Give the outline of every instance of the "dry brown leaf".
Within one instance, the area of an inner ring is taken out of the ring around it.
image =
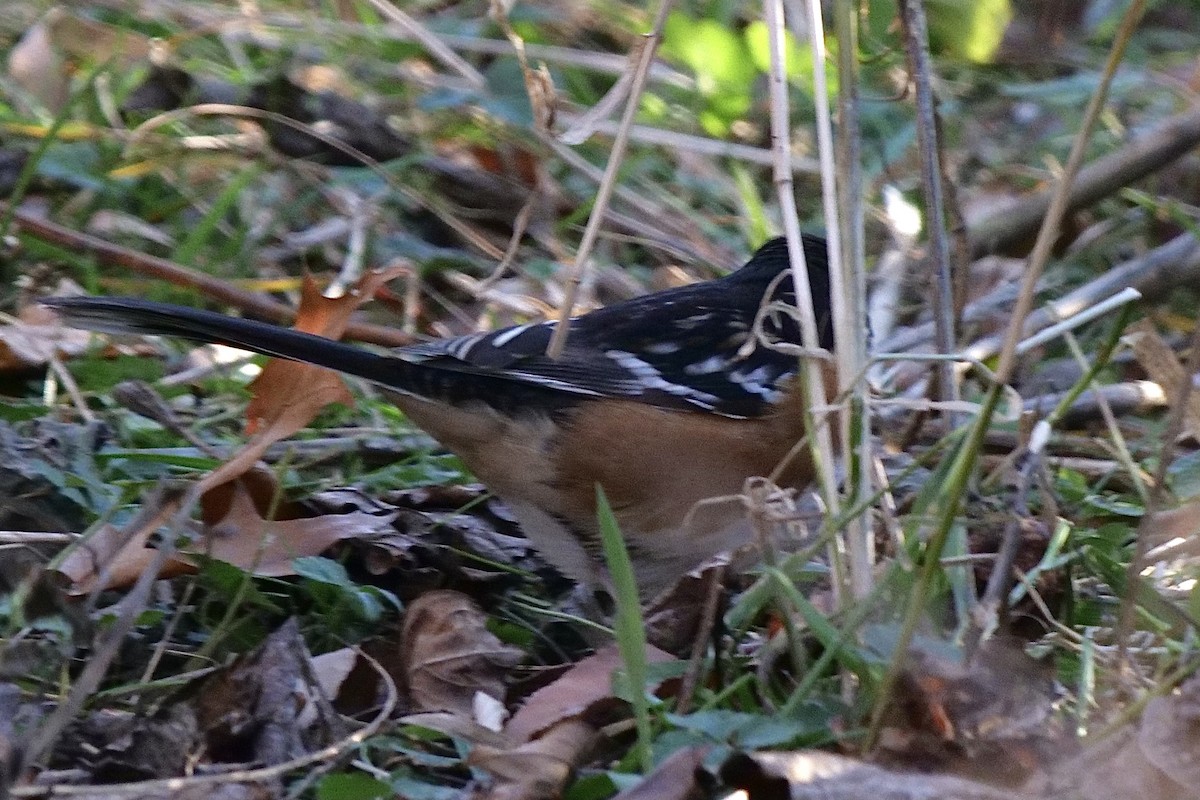
[[[1200,679],[1192,677],[1174,693],[1152,699],[1147,705],[1142,717],[1137,743],[1148,762],[1182,787],[1190,787],[1192,797],[1200,795],[1200,710]]]
[[[1130,345],[1138,361],[1151,379],[1162,387],[1171,405],[1177,404],[1181,388],[1192,379],[1171,348],[1158,333],[1150,319],[1142,319],[1130,326],[1124,338]],[[1184,430],[1194,438],[1200,439],[1200,393],[1191,390],[1188,395],[1184,418]]]
[[[234,486],[227,513],[217,522],[206,528],[204,538],[188,549],[190,553],[201,554],[227,562],[257,575],[278,577],[295,574],[292,563],[298,557],[319,555],[335,543],[344,539],[374,535],[389,527],[394,515],[379,516],[360,512],[324,515],[316,517],[274,521],[265,519],[242,480],[237,480]]]
[[[1028,788],[1038,796],[1050,800],[1089,800],[1094,797],[1109,800],[1196,800],[1200,796],[1195,783],[1196,729],[1193,712],[1185,707],[1191,702],[1184,699],[1181,710],[1172,706],[1180,702],[1178,697],[1152,699],[1139,726],[1129,725],[1100,740],[1072,758],[1065,760]]]
[[[195,713],[186,703],[174,703],[149,716],[111,709],[99,709],[71,726],[60,740],[52,758],[58,762],[86,768],[91,783],[131,782],[181,776],[197,749],[199,731]]]
[[[388,692],[388,687],[382,679],[378,666],[372,666],[357,648],[345,648],[316,656],[311,659],[312,676],[324,697],[328,698],[339,713],[348,716],[355,716],[377,708]],[[304,713],[300,718],[303,723],[309,720],[309,713]],[[310,708],[315,712],[315,707],[310,704]]]
[[[490,772],[495,781],[484,796],[491,800],[552,800],[559,797],[578,767],[583,764],[594,747],[599,734],[594,725],[579,719],[569,719],[557,723],[540,738],[504,751],[478,744],[472,751],[467,763]]]
[[[460,738],[476,746],[483,745],[499,750],[504,750],[508,744],[502,733],[486,728],[473,720],[456,713],[446,712],[424,712],[404,715],[396,721],[401,724],[421,727],[438,732],[448,737]]]
[[[64,106],[68,98],[71,78],[66,56],[54,45],[51,26],[44,17],[28,29],[10,51],[7,64],[10,77],[27,92],[50,110],[56,112]]]
[[[517,743],[532,740],[552,726],[566,719],[589,717],[595,712],[606,713],[615,705],[626,706],[613,695],[613,673],[624,666],[617,646],[613,645],[602,649],[575,664],[555,681],[530,695],[505,727],[505,732],[511,741]],[[646,653],[647,662],[658,663],[673,660],[672,655],[651,646]]]
[[[84,59],[97,62],[114,61],[114,65],[127,68],[149,57],[152,46],[152,39],[125,28],[120,28],[75,15],[62,8],[53,8],[24,33],[20,41],[9,53],[8,72],[15,81],[52,111],[60,110],[68,98],[71,78],[76,68],[71,62]]]
[[[0,372],[29,368],[45,364],[57,354],[74,356],[87,350],[92,335],[86,331],[65,328],[49,309],[32,304],[20,310],[16,323],[0,327]]]
[[[255,502],[254,481],[244,478],[222,486],[201,501],[205,509],[201,516],[208,522],[197,541],[181,549],[180,557],[170,559],[160,577],[164,578],[195,571],[194,559],[187,558],[189,553],[219,559],[257,575],[278,577],[295,574],[291,563],[297,557],[318,555],[335,543],[349,538],[383,536],[390,530],[394,515],[378,515],[361,512],[269,521],[262,516],[269,503]],[[99,584],[104,588],[121,588],[131,585],[153,560],[156,551],[147,545],[152,535],[170,522],[179,510],[180,496],[171,493],[166,499],[148,500],[137,520],[121,529],[106,525],[68,553],[59,570],[72,581],[68,591],[73,594],[88,593]]]
[[[994,637],[981,645],[969,663],[927,649],[911,651],[881,735],[875,758],[883,765],[923,771],[952,773],[994,785],[1020,785],[1036,770],[1071,750],[1074,740],[1055,711],[1057,696],[1052,668],[1029,657],[1017,643]]]
[[[283,360],[271,360],[248,387],[254,396],[247,407],[247,434],[266,433],[271,443],[285,438],[302,429],[325,407],[332,404],[353,405],[353,397],[338,374],[328,369],[310,364]]]
[[[205,526],[215,526],[228,515],[239,493],[248,496],[261,517],[269,516],[275,520],[289,520],[307,516],[299,504],[284,499],[282,489],[274,472],[264,467],[255,467],[241,475],[236,480],[221,484],[205,492],[200,499],[200,519]]]
[[[163,492],[154,495],[146,501],[137,517],[128,524],[120,528],[106,524],[91,536],[73,547],[65,557],[58,570],[71,581],[67,591],[71,594],[85,594],[95,589],[120,588],[131,585],[154,560],[155,551],[146,545],[154,533],[171,522],[180,509],[181,495]],[[171,559],[167,564],[161,577],[168,577],[192,570],[191,566],[178,559]]]
[[[510,800],[533,800],[558,797],[575,771],[585,763],[600,736],[599,728],[615,715],[627,713],[627,705],[615,697],[612,690],[612,673],[623,665],[618,649],[611,645],[574,665],[555,681],[532,695],[504,729],[505,739],[512,745],[504,748],[480,743],[473,749],[469,762],[491,774],[495,781],[486,794],[488,798]],[[646,657],[653,662],[672,660],[670,654],[650,648]]]
[[[351,404],[354,400],[337,373],[327,369],[285,360],[272,360],[250,386],[254,396],[247,409],[247,433],[254,434],[267,425],[277,439],[281,439],[304,427],[322,408],[331,403]],[[379,287],[398,274],[398,270],[368,272],[350,291],[338,298],[326,298],[310,276],[305,277],[294,329],[338,340],[343,335],[353,313],[366,300],[371,298]]]
[[[1177,558],[1191,556],[1200,551],[1200,541],[1197,541],[1197,533],[1200,533],[1200,502],[1192,501],[1183,504],[1176,508],[1156,511],[1150,524],[1144,525],[1144,535],[1148,536],[1147,543],[1154,547],[1178,541],[1178,545],[1170,548],[1170,557]]]
[[[504,699],[507,672],[521,656],[519,651],[505,645],[486,628],[487,617],[471,599],[459,592],[439,590],[424,594],[412,603],[406,611],[401,640],[404,673],[412,707],[419,711],[447,711],[474,719],[477,694],[482,693],[498,700]]]
[[[359,654],[354,648],[343,648],[338,650],[325,653],[312,658],[312,673],[322,691],[330,698],[335,698],[343,685],[350,676],[359,661]]]
[[[250,386],[254,396],[247,408],[247,432],[255,436],[235,456],[200,481],[199,490],[204,493],[247,472],[259,461],[271,445],[303,428],[324,407],[332,403],[352,403],[353,399],[339,376],[331,370],[291,361],[273,360]],[[404,270],[396,269],[369,272],[341,298],[333,299],[323,297],[313,281],[305,278],[296,329],[333,338],[340,338],[349,322],[350,316],[364,300],[370,298],[381,285]]]
[[[617,795],[613,800],[700,800],[709,796],[709,792],[705,791],[698,782],[696,776],[705,758],[712,749],[712,746],[693,746],[680,749],[671,754],[637,785]]]

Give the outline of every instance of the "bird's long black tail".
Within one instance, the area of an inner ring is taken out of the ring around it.
[[[172,336],[210,343],[224,344],[266,355],[319,365],[404,390],[410,379],[407,375],[412,365],[396,357],[376,353],[329,339],[267,323],[231,317],[216,313],[132,298],[78,297],[56,297],[41,300],[43,304],[56,310],[67,325],[101,332]]]

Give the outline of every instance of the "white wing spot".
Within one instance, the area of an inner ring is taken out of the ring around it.
[[[715,316],[711,311],[682,318],[676,321],[676,325],[683,330],[690,330],[710,321]]]
[[[473,347],[489,335],[481,333],[464,336],[447,343],[446,352],[455,358],[466,361]]]
[[[728,376],[731,382],[738,384],[745,391],[762,397],[772,404],[783,398],[783,393],[774,388],[782,376],[774,373],[768,365],[763,365],[747,373],[743,369],[730,372]]]
[[[677,384],[667,381],[655,367],[633,354],[618,350],[607,350],[604,354],[635,376],[645,389],[655,389],[683,398],[695,405],[708,409],[713,409],[719,401],[718,397],[686,385]]]
[[[588,388],[579,384],[568,381],[553,378],[535,373],[514,370],[506,374],[521,379],[533,384],[574,394],[593,396],[604,396],[603,392]]]
[[[685,374],[692,375],[700,375],[709,374],[721,371],[727,367],[729,363],[729,359],[723,355],[718,354],[710,356],[702,361],[687,365],[684,369]]]
[[[667,340],[668,341],[655,342],[645,347],[646,352],[655,355],[668,355],[676,353],[682,348],[680,342]]]
[[[529,323],[517,326],[497,333],[491,341],[492,346],[499,348],[503,348],[516,338],[541,323]]]

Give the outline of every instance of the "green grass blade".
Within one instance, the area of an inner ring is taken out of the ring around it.
[[[647,660],[647,641],[632,564],[616,519],[602,487],[597,485],[597,515],[605,558],[611,579],[616,607],[614,626],[618,648],[624,664],[629,697],[634,712],[637,735],[638,760],[643,771],[648,773],[652,769],[650,711],[646,691],[648,675]]]

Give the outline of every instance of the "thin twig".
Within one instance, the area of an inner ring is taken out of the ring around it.
[[[877,743],[887,709],[891,703],[902,670],[902,659],[915,635],[938,568],[938,561],[957,517],[964,493],[978,457],[985,432],[990,425],[1001,394],[1000,386],[1009,382],[1016,365],[1016,346],[1022,337],[1023,323],[1032,306],[1036,285],[1048,259],[1066,209],[1070,186],[1082,162],[1083,154],[1107,97],[1109,86],[1145,7],[1145,0],[1133,0],[1114,39],[1100,84],[1088,105],[1031,256],[995,372],[998,383],[988,394],[981,410],[955,457],[939,497],[940,511],[936,526],[926,545],[924,562],[917,575],[910,604],[905,613],[895,647],[872,712],[864,747],[869,751]]]
[[[1049,259],[1063,219],[1069,207],[1070,189],[1081,167],[1092,132],[1107,99],[1110,85],[1130,39],[1140,20],[1146,5],[1145,0],[1133,0],[1124,15],[1105,66],[1103,76],[1085,111],[1080,127],[1046,213],[1032,252],[1029,257],[1021,287],[999,356],[999,362],[995,371],[1001,382],[1008,382],[1016,366],[1017,345],[1023,337],[1024,323],[1033,305],[1037,283]]]
[[[815,347],[819,341],[805,255],[798,223],[798,212],[792,184],[790,118],[784,37],[784,13],[781,0],[764,0],[764,18],[767,26],[770,55],[768,78],[771,115],[772,148],[775,154],[774,177],[787,246],[797,304],[797,317],[804,344]],[[817,423],[816,416],[810,413],[807,423],[811,451],[821,494],[831,514],[836,515],[840,508],[836,482],[834,450],[829,426]],[[810,404],[823,401],[828,397],[823,366],[818,359],[801,358],[803,389]],[[846,588],[846,575],[840,548],[835,542],[829,548],[834,579],[832,583],[839,604]],[[825,97],[822,29],[818,23],[813,41],[815,74],[820,76],[821,85],[813,89],[819,101]],[[827,143],[821,148],[823,176],[833,171],[832,152]],[[833,227],[829,255],[830,264],[838,264],[837,235]],[[837,270],[831,270],[833,301],[838,302]],[[836,213],[834,198],[825,193],[830,213]],[[819,139],[824,141],[825,135],[819,133]]]
[[[1013,489],[1010,518],[1006,524],[984,592],[978,603],[971,609],[969,625],[964,636],[964,648],[968,661],[973,658],[988,632],[996,626],[1003,610],[1002,604],[1008,593],[1011,576],[1021,540],[1022,525],[1029,516],[1027,497],[1042,462],[1042,457],[1051,429],[1049,424],[1043,421],[1036,426],[1025,454],[1025,459],[1019,471],[1020,478],[1017,486]]]
[[[635,123],[629,130],[629,139],[645,144],[661,145],[673,149],[683,150],[718,158],[730,158],[768,167],[774,163],[774,156],[771,150],[733,142],[729,142]],[[819,160],[800,156],[793,156],[791,167],[795,174],[819,174]],[[592,127],[596,132],[611,135],[619,131],[619,123],[607,120],[598,120],[592,123]],[[559,115],[565,122],[576,123],[582,115],[561,111]]]
[[[294,320],[295,310],[266,296],[242,290],[234,284],[171,261],[127,248],[38,217],[22,209],[14,209],[14,217],[18,222],[21,233],[68,248],[74,252],[92,256],[102,263],[121,266],[135,272],[196,290],[205,296],[251,314],[277,323],[286,324]],[[413,339],[390,327],[352,322],[346,329],[346,338],[391,347],[412,344]],[[0,199],[0,209],[7,206]]]
[[[844,451],[849,467],[846,504],[852,506],[873,494],[877,486],[883,490],[881,504],[890,501],[885,482],[880,481],[871,433],[873,413],[872,397],[865,379],[848,380],[841,376],[866,375],[869,356],[865,254],[864,185],[860,99],[858,16],[854,3],[842,2],[833,5],[833,18],[837,41],[838,107],[838,136],[835,142],[838,250],[841,255],[837,266],[845,299],[842,318],[835,318],[840,394],[849,392],[851,413],[846,414]],[[847,528],[851,558],[850,571],[851,588],[857,598],[865,598],[874,584],[875,539],[866,505],[863,515],[852,518]]]
[[[192,116],[218,116],[241,117],[264,121],[288,127],[301,132],[346,155],[367,168],[395,193],[427,209],[466,241],[493,258],[499,258],[500,252],[487,239],[457,218],[445,212],[440,205],[423,197],[399,181],[373,158],[338,138],[330,135],[316,127],[279,113],[254,107],[223,103],[203,103],[161,113],[141,123],[129,138],[127,146],[132,146],[142,136],[158,127]]]
[[[340,740],[317,751],[266,767],[234,770],[218,774],[198,775],[124,783],[107,784],[103,786],[105,794],[119,796],[140,796],[163,792],[177,793],[189,788],[240,783],[263,782],[276,779],[285,774],[312,764],[337,758],[358,747],[367,739],[379,732],[388,721],[398,702],[398,692],[394,682],[384,667],[368,654],[356,648],[356,652],[375,670],[386,690],[384,702],[375,717],[363,727]],[[52,785],[15,787],[9,790],[12,797],[94,795],[97,787],[89,785]],[[152,578],[155,573],[147,572]]]
[[[1067,210],[1076,210],[1087,207],[1146,176],[1166,167],[1194,150],[1200,142],[1200,109],[1193,109],[1164,121],[1112,153],[1097,159],[1080,171],[1065,200]],[[1048,191],[1024,198],[1014,206],[1002,208],[979,218],[970,224],[968,234],[972,252],[975,257],[1002,250],[1030,236],[1043,221],[1050,209],[1053,193]]]
[[[490,290],[508,271],[515,259],[534,209],[541,199],[537,192],[531,192],[515,218],[508,246],[503,256],[491,273],[476,284],[473,291],[477,298],[481,297]]]
[[[1171,464],[1176,443],[1184,428],[1188,403],[1194,385],[1190,377],[1200,372],[1200,320],[1193,327],[1189,343],[1188,359],[1184,374],[1186,378],[1176,388],[1173,406],[1168,414],[1166,427],[1162,435],[1162,445],[1158,458],[1143,515],[1137,528],[1135,550],[1126,570],[1126,583],[1114,632],[1123,663],[1128,663],[1128,640],[1133,627],[1133,620],[1140,589],[1145,585],[1141,576],[1152,539],[1150,528],[1154,525],[1156,512],[1163,507],[1167,488],[1166,474]],[[1169,395],[1173,388],[1165,387]]]
[[[687,670],[682,678],[674,713],[685,714],[690,710],[706,660],[705,655],[712,640],[712,636],[717,618],[718,605],[723,594],[725,578],[728,572],[728,565],[720,564],[705,571],[706,579],[706,592],[692,648],[689,657]]]
[[[38,762],[99,686],[125,639],[148,604],[150,592],[162,569],[174,553],[174,538],[184,522],[178,513],[181,508],[191,508],[185,497],[176,496],[165,500],[157,510],[156,517],[170,521],[171,535],[164,538],[155,551],[154,557],[122,600],[117,618],[106,627],[99,642],[90,654],[82,671],[65,698],[31,735],[21,755],[23,765],[13,773],[20,774]],[[14,788],[9,791],[16,797],[21,788]],[[85,787],[91,792],[95,787]]]
[[[373,40],[416,41],[414,34],[398,26],[383,26],[333,19],[321,19],[273,10],[260,14],[253,22],[256,30],[282,29],[288,31],[301,31],[306,35],[316,34],[318,38],[353,36]],[[527,55],[533,59],[579,67],[602,74],[621,75],[628,70],[628,59],[621,55],[546,44],[526,43]],[[195,0],[160,0],[158,7],[193,19],[200,18],[201,26],[229,30],[237,26],[246,27],[246,19],[230,7],[202,3]],[[508,41],[469,35],[438,32],[434,34],[438,40],[454,50],[491,56],[511,57],[513,53]],[[654,81],[689,91],[695,91],[696,82],[693,77],[662,63],[654,63],[649,76]],[[259,37],[260,46],[277,49],[282,46],[276,36],[266,39]]]
[[[477,90],[486,87],[486,78],[450,48],[435,34],[410,15],[385,0],[369,0],[370,4],[399,28],[421,44],[433,56],[445,66],[456,72],[464,78]]]
[[[96,417],[88,407],[76,381],[57,355],[52,355],[47,362],[57,380],[63,385],[81,418],[89,423],[95,422]]]
[[[1071,316],[1128,287],[1137,289],[1149,302],[1175,290],[1181,283],[1192,283],[1200,278],[1200,243],[1191,233],[1184,233],[1140,256],[1106,270],[1091,281],[1031,312],[1025,320],[1023,335],[1029,336],[1048,326]],[[997,313],[1015,301],[1017,289],[1006,284],[966,307],[964,321],[977,322]],[[905,328],[879,344],[879,349],[891,352],[909,351],[931,340],[933,335],[932,322]],[[976,341],[965,348],[964,353],[976,359],[989,359],[999,352],[1003,339],[998,335]]]
[[[931,76],[932,70],[928,47],[928,33],[923,0],[901,0],[901,26],[910,75],[914,88],[917,139],[921,160],[921,177],[928,223],[927,227],[933,264],[935,349],[941,353],[952,353],[956,347],[956,328],[954,316],[953,285],[946,228],[945,200],[941,178],[941,154]],[[953,363],[943,361],[938,367],[937,399],[956,401],[959,394]],[[958,415],[950,413],[951,427],[957,427]]]
[[[599,233],[628,141],[628,132],[637,111],[648,74],[672,0],[662,0],[651,31],[645,35],[619,130],[615,137],[603,179],[600,185],[573,264],[566,278],[564,299],[560,308],[553,334],[547,348],[547,355],[554,359],[561,356],[567,340],[570,319],[573,313],[590,254]]]
[[[39,544],[69,544],[80,538],[80,534],[73,533],[6,530],[0,530],[0,544],[34,545]]]

